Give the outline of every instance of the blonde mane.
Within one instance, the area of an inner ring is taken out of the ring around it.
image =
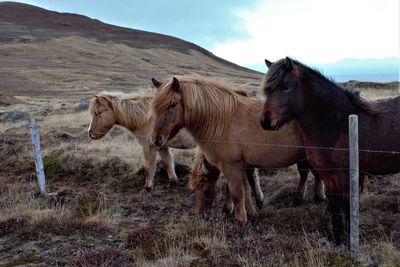
[[[176,76],[179,82],[184,110],[184,118],[186,126],[199,138],[209,140],[216,140],[221,137],[229,125],[233,115],[239,104],[247,105],[255,101],[246,96],[246,91],[241,88],[233,89],[231,85],[224,81],[213,78],[207,78],[197,75],[190,75],[186,76]],[[172,81],[168,81],[161,86],[156,93],[153,100],[153,107],[155,111],[160,110],[164,110],[169,106],[171,99],[170,91],[172,91],[171,86]]]
[[[153,98],[153,94],[145,92],[133,93],[126,94],[119,92],[109,92],[105,91],[96,95],[92,100],[89,106],[89,110],[92,115],[101,103],[99,102],[99,98],[103,98],[108,101],[114,113],[117,122],[133,131],[142,127],[149,121],[151,117],[150,106]]]

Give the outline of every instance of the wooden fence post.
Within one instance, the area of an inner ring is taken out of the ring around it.
[[[29,127],[31,135],[31,139],[34,155],[35,161],[35,165],[40,191],[42,194],[46,194],[46,185],[45,181],[44,168],[41,153],[40,143],[40,139],[36,122],[34,118],[30,117],[29,118]]]
[[[358,115],[349,115],[349,150],[350,172],[350,192],[349,190],[350,198],[350,249],[351,253],[359,253],[359,162],[358,139]]]

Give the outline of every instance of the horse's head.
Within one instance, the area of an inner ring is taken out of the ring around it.
[[[116,123],[116,119],[113,110],[111,102],[111,96],[103,95],[96,95],[92,101],[90,105],[90,111],[92,115],[91,121],[88,130],[88,134],[91,139],[99,139],[103,137],[114,125]]]
[[[152,105],[153,109],[153,122],[151,134],[151,140],[156,146],[160,147],[165,145],[167,141],[174,137],[184,125],[184,111],[182,101],[182,97],[179,82],[174,76],[172,80],[161,83],[153,78],[152,81],[157,90],[154,96]]]
[[[197,213],[203,215],[209,212],[211,208],[214,201],[215,195],[215,184],[212,184],[204,183],[194,190],[196,207]]]
[[[269,69],[264,78],[262,89],[266,98],[260,118],[260,123],[263,129],[268,130],[277,130],[287,122],[293,119],[300,111],[303,106],[301,96],[300,98],[298,79],[294,64],[290,58],[287,57],[274,63],[265,60],[266,64]]]
[[[199,149],[196,154],[196,158],[189,177],[189,188],[194,191],[195,198],[196,202],[196,209],[198,214],[204,214],[208,213],[212,206],[215,196],[215,184],[218,178],[220,173],[218,169],[207,162],[204,155]]]

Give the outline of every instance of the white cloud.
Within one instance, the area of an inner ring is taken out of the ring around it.
[[[244,40],[230,40],[216,45],[210,50],[216,55],[239,64],[248,66],[261,63],[264,58],[275,60],[286,56],[290,56],[310,64],[332,63],[345,58],[380,58],[392,56],[400,57],[399,30],[399,0],[323,0],[287,0],[283,1],[275,0],[267,0],[254,10],[237,10],[236,14],[251,38]]]

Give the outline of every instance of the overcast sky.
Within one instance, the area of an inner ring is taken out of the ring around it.
[[[400,57],[399,15],[400,11],[399,0],[245,0],[203,0],[199,1],[177,0],[100,0],[96,1],[86,0],[29,0],[21,1],[56,11],[78,13],[112,24],[149,31],[172,35],[197,44],[209,50],[218,56],[244,66],[256,68],[263,64],[263,58],[275,60],[289,55],[308,64],[324,64],[336,62],[346,58],[355,58],[360,59],[371,58]]]

